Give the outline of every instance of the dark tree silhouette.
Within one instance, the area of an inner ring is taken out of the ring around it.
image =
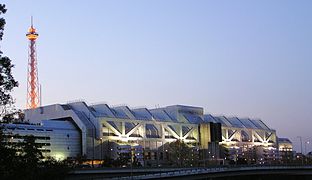
[[[72,166],[69,161],[58,161],[50,157],[43,159],[42,153],[40,150],[41,145],[36,142],[36,138],[33,136],[24,136],[22,141],[17,143],[12,143],[10,140],[10,135],[3,134],[3,127],[0,127],[0,180],[13,179],[22,179],[26,180],[41,179],[50,180],[59,179],[63,179],[66,175]]]
[[[0,160],[0,179],[9,179],[14,172],[18,170],[18,168],[17,164],[19,164],[19,160],[17,157],[17,152],[16,148],[12,148],[13,146],[8,144],[8,141],[6,136],[4,135],[2,130],[3,128],[4,127],[0,126],[0,155],[1,153]]]
[[[14,101],[10,93],[13,89],[13,88],[18,86],[18,82],[14,80],[14,78],[12,74],[12,68],[15,66],[11,64],[11,60],[7,57],[3,55],[2,51],[0,49],[0,116],[1,120],[4,115],[10,112],[11,109]],[[5,23],[6,23],[4,18],[2,16],[0,19],[0,40],[2,40]],[[4,4],[0,4],[0,15],[1,15],[5,14],[7,10],[6,9]]]
[[[33,136],[25,136],[21,142],[13,142],[10,135],[4,133],[4,124],[0,124],[0,180],[22,179],[26,180],[41,179],[63,179],[69,170],[69,167],[67,161],[58,161],[52,158],[48,158],[42,161],[43,156],[40,150],[40,145],[36,142],[36,138]],[[16,111],[13,105],[14,101],[10,93],[14,88],[18,86],[18,82],[14,80],[12,73],[13,66],[10,59],[4,55],[0,49],[0,122],[4,123],[13,122],[17,119],[22,119],[24,114],[20,111]],[[0,41],[2,40],[5,23],[5,19],[1,16],[0,21]],[[4,4],[0,4],[0,15],[4,15],[7,11]]]
[[[182,167],[197,166],[198,164],[198,153],[195,149],[190,147],[182,141],[178,140],[177,141],[169,143],[168,147],[169,151],[169,161],[175,166]]]
[[[34,141],[37,139],[33,136],[25,136],[23,142],[19,143],[21,147],[22,151],[20,152],[22,157],[23,157],[24,161],[25,162],[30,166],[36,166],[39,161],[44,158],[43,157],[42,152],[38,149],[42,147],[42,146],[38,144]]]

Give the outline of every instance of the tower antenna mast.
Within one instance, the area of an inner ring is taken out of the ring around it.
[[[38,71],[37,67],[36,40],[38,38],[38,34],[33,26],[33,18],[31,15],[31,26],[28,30],[27,34],[26,35],[29,41],[28,61],[28,65],[27,84],[27,101],[26,108],[29,109],[37,108],[39,105],[40,101],[39,90]]]

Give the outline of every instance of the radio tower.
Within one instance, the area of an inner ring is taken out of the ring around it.
[[[28,63],[27,91],[27,106],[26,104],[27,109],[31,109],[36,108],[38,107],[40,102],[39,91],[38,72],[37,66],[36,47],[36,40],[38,36],[36,32],[36,30],[33,26],[33,20],[31,16],[31,26],[28,31],[26,35],[29,41]]]

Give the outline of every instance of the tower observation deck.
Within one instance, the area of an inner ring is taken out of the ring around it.
[[[28,63],[28,67],[27,84],[27,101],[26,108],[29,109],[37,108],[38,107],[40,102],[39,89],[38,72],[37,65],[36,46],[36,39],[38,38],[38,34],[33,26],[33,21],[31,17],[31,26],[28,31],[26,35],[29,41]]]

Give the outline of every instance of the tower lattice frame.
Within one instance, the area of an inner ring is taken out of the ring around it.
[[[36,39],[38,38],[38,34],[33,26],[33,21],[31,17],[31,26],[28,31],[26,35],[29,41],[28,61],[28,67],[27,86],[27,101],[26,108],[29,109],[37,108],[40,104],[39,84],[38,75],[37,63],[36,44]]]

